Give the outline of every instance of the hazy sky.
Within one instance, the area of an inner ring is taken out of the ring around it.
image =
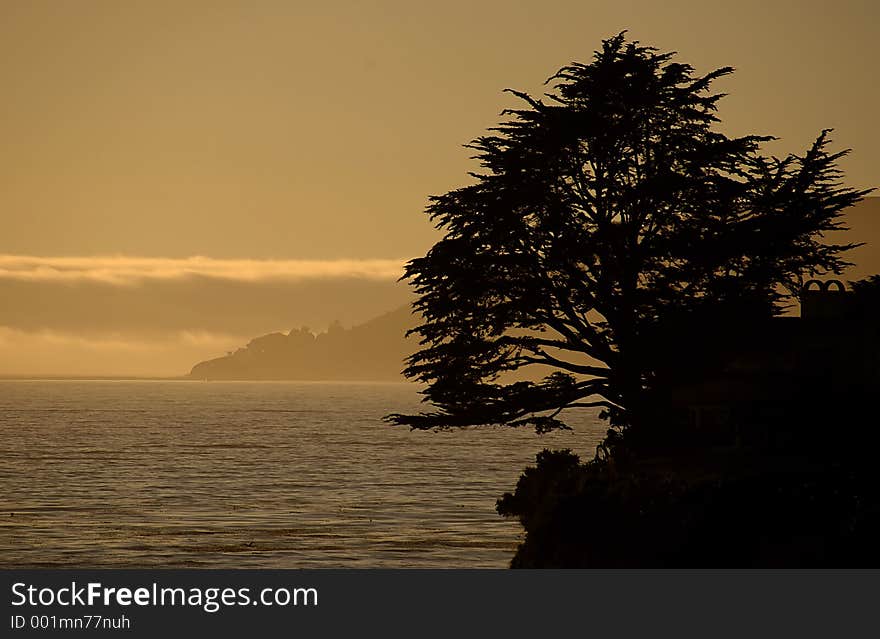
[[[386,262],[320,264],[326,259],[399,261],[424,252],[436,237],[422,212],[427,196],[461,185],[472,167],[463,144],[497,122],[499,110],[512,105],[506,86],[538,92],[544,79],[571,60],[587,60],[602,39],[627,28],[633,38],[673,51],[702,71],[731,64],[738,72],[718,86],[729,94],[720,110],[728,134],[769,133],[782,137],[773,152],[802,151],[822,128],[834,127],[837,146],[855,149],[843,165],[851,186],[879,185],[880,148],[877,28],[880,4],[872,1],[606,2],[367,2],[325,3],[257,0],[248,2],[0,0],[0,256],[0,373],[177,373],[199,358],[219,353],[257,334],[299,325],[365,320],[380,305],[405,301]],[[165,316],[165,334],[148,336],[132,307],[150,308],[140,318]],[[80,276],[57,277],[58,257],[79,257]],[[228,260],[281,260],[254,266]],[[191,256],[213,258],[194,268]]]

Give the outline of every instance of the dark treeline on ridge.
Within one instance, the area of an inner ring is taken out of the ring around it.
[[[196,364],[189,374],[189,378],[212,380],[298,380],[321,381],[403,381],[400,372],[405,358],[414,346],[404,336],[414,323],[409,307],[403,307],[348,329],[334,323],[326,332],[315,334],[305,327],[284,333],[272,333],[254,339],[245,346],[226,356]]]

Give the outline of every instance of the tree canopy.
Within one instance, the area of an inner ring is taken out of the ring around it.
[[[418,415],[389,415],[390,421],[420,429],[484,424],[533,425],[539,432],[565,427],[562,410],[601,405],[615,426],[630,426],[656,367],[645,345],[670,318],[702,311],[748,317],[767,317],[783,312],[800,289],[804,277],[841,272],[848,265],[841,254],[853,246],[828,243],[826,233],[844,228],[840,213],[868,193],[843,186],[837,161],[848,151],[830,152],[829,131],[822,131],[806,153],[779,158],[761,155],[769,136],[729,137],[718,130],[717,104],[724,95],[712,91],[712,82],[733,72],[729,66],[701,75],[671,54],[630,41],[622,34],[604,41],[590,63],[565,66],[547,81],[552,90],[540,98],[510,90],[523,106],[502,112],[503,122],[470,144],[481,167],[470,185],[431,198],[426,212],[445,235],[426,255],[408,262],[404,277],[414,287],[422,323],[413,331],[421,340],[420,350],[408,358],[405,376],[428,384],[423,395],[432,408]],[[539,381],[514,380],[511,372],[540,370]]]

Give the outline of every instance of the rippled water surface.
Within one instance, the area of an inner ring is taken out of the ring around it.
[[[270,383],[155,381],[0,381],[0,565],[7,566],[398,567],[503,567],[508,563],[522,530],[517,522],[501,519],[494,511],[496,497],[513,487],[521,471],[541,448],[570,448],[590,455],[605,430],[590,412],[571,420],[575,432],[540,437],[528,430],[485,428],[444,432],[413,432],[381,422],[384,413],[413,411],[419,403],[414,386],[402,384]]]

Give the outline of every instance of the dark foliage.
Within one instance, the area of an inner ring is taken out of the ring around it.
[[[880,565],[880,551],[875,542],[880,529],[880,496],[869,471],[855,472],[847,466],[793,464],[790,458],[763,458],[768,467],[757,468],[740,458],[730,460],[724,472],[697,467],[687,470],[679,459],[672,467],[667,459],[654,468],[644,465],[613,473],[606,462],[595,460],[582,465],[571,453],[545,451],[522,477],[516,491],[499,500],[499,513],[520,518],[528,534],[513,559],[511,567],[748,567],[791,566],[862,567]]]
[[[730,450],[707,457],[704,451],[667,457],[644,457],[621,464],[597,458],[582,464],[570,451],[545,451],[537,456],[537,465],[526,470],[514,491],[498,501],[499,514],[518,517],[527,533],[510,566],[524,568],[582,567],[866,567],[880,565],[880,549],[875,542],[880,531],[880,488],[869,456],[847,449],[844,457],[825,453],[802,456],[792,450],[756,453],[752,450]],[[879,442],[875,436],[870,443],[873,451]]]
[[[473,184],[432,198],[427,212],[446,235],[425,256],[409,262],[405,277],[419,294],[415,307],[425,321],[415,329],[422,348],[409,359],[405,375],[427,384],[425,399],[435,408],[419,415],[390,415],[390,421],[420,429],[490,423],[535,426],[540,432],[565,427],[560,412],[571,407],[602,406],[617,428],[648,422],[638,415],[659,363],[644,346],[669,316],[704,312],[760,319],[782,312],[807,274],[840,273],[846,265],[840,254],[850,247],[822,242],[824,234],[842,228],[840,213],[867,193],[842,187],[836,161],[846,152],[831,153],[826,130],[805,153],[780,159],[764,157],[759,150],[769,136],[728,137],[717,130],[716,106],[722,95],[711,91],[712,82],[733,72],[725,67],[701,76],[669,54],[629,41],[622,34],[605,41],[590,64],[570,64],[548,80],[554,88],[543,100],[512,90],[524,107],[504,112],[505,122],[470,144],[482,167]],[[509,371],[545,367],[552,372],[539,382],[508,380]]]
[[[515,490],[498,501],[499,514],[518,518],[528,534],[512,560],[513,567],[782,567],[871,567],[880,565],[880,485],[876,470],[876,452],[880,447],[880,432],[876,427],[876,388],[879,381],[880,325],[875,321],[880,301],[880,276],[852,283],[851,303],[831,322],[821,319],[818,324],[799,318],[784,318],[782,328],[809,338],[781,345],[781,352],[802,354],[788,391],[774,386],[768,406],[754,399],[730,403],[738,433],[736,446],[717,429],[678,428],[658,419],[657,428],[627,433],[624,446],[616,435],[605,442],[610,454],[583,463],[569,451],[544,451],[520,479]],[[759,350],[772,355],[772,350],[760,343]]]

